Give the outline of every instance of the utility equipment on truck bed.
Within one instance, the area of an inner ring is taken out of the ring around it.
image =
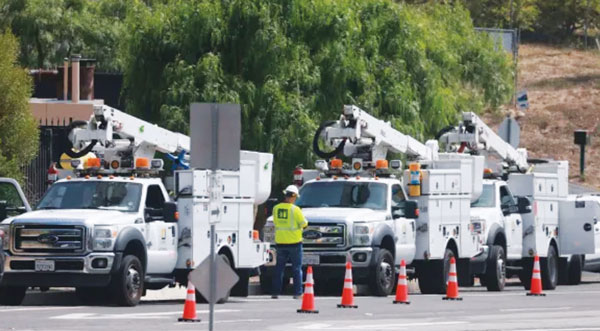
[[[553,289],[569,268],[577,268],[571,264],[582,263],[579,255],[570,256],[566,254],[584,254],[590,251],[587,245],[572,246],[573,241],[585,240],[593,246],[593,239],[580,223],[587,222],[585,217],[573,217],[571,213],[560,212],[561,208],[569,210],[574,202],[567,202],[568,194],[568,163],[564,161],[549,161],[530,165],[527,161],[527,151],[522,148],[515,148],[501,138],[474,113],[465,112],[458,127],[446,132],[440,137],[440,141],[445,147],[447,152],[468,153],[486,156],[486,173],[489,178],[483,182],[483,195],[471,205],[471,217],[473,222],[481,224],[485,247],[483,254],[471,260],[470,274],[477,275],[489,290],[503,290],[506,276],[518,274],[526,288],[530,285],[531,267],[534,254],[540,255],[541,259],[543,285],[545,289]],[[589,217],[592,212],[589,208],[586,212]],[[566,230],[559,232],[559,227]]]
[[[445,293],[450,257],[455,256],[464,266],[471,257],[479,252],[479,236],[470,224],[469,203],[481,192],[473,189],[481,185],[481,177],[472,174],[483,171],[483,157],[438,153],[437,141],[421,142],[394,129],[390,124],[374,117],[357,107],[347,105],[338,121],[326,122],[316,131],[314,143],[315,152],[322,157],[333,158],[328,164],[325,160],[316,161],[316,167],[320,174],[317,178],[306,182],[301,186],[298,204],[310,223],[304,233],[304,263],[313,265],[317,286],[342,284],[346,259],[352,260],[355,283],[368,283],[375,295],[389,295],[396,279],[395,274],[402,258],[415,269],[422,293]],[[403,171],[400,160],[386,160],[388,152],[405,154],[411,162],[411,170]],[[265,240],[273,241],[273,219],[269,219],[265,231]],[[270,268],[265,268],[262,278],[263,284],[268,288]],[[345,164],[334,156],[347,156],[352,163]],[[321,149],[322,141],[334,151],[326,152]]]
[[[6,253],[5,274],[0,285],[0,304],[20,304],[28,287],[75,287],[78,297],[85,301],[99,300],[109,292],[120,305],[136,305],[147,289],[157,289],[177,283],[187,285],[187,274],[209,255],[208,191],[209,183],[206,169],[175,171],[174,203],[158,175],[164,165],[162,159],[153,159],[155,152],[178,153],[174,159],[185,162],[184,153],[190,150],[190,138],[184,135],[166,130],[107,106],[95,106],[93,115],[87,123],[75,123],[70,136],[72,143],[81,152],[69,151],[74,158],[93,152],[98,157],[85,160],[73,159],[72,164],[78,176],[61,179],[51,186],[34,211],[5,220],[0,225],[0,229],[9,235],[3,246]],[[247,296],[249,270],[267,262],[269,245],[260,241],[253,228],[255,208],[269,197],[272,160],[272,154],[240,151],[240,171],[222,171],[224,206],[222,220],[216,227],[217,244],[216,251],[241,277],[233,292]]]

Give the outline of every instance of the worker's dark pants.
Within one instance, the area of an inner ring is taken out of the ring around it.
[[[298,243],[296,244],[287,245],[281,244],[276,244],[277,251],[275,272],[272,279],[272,295],[278,295],[281,293],[284,270],[289,259],[292,265],[292,270],[294,289],[294,295],[302,295],[302,243]]]

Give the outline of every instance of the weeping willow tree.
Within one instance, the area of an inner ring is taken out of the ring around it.
[[[441,128],[456,121],[459,110],[481,112],[486,107],[496,107],[510,99],[513,70],[505,54],[496,52],[487,36],[474,33],[468,11],[459,6],[412,6],[385,0],[232,0],[210,1],[172,0],[149,5],[140,4],[131,11],[126,22],[128,34],[124,41],[122,51],[125,63],[125,92],[130,112],[159,123],[170,129],[184,132],[188,130],[189,106],[191,102],[229,102],[242,104],[242,148],[274,153],[274,181],[276,188],[286,184],[291,180],[291,170],[298,164],[312,165],[314,158],[310,147],[313,134],[321,121],[338,118],[344,104],[356,104],[374,115],[391,121],[395,127],[420,139],[432,136]]]

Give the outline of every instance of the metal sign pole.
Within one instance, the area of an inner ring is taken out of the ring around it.
[[[210,251],[210,257],[211,261],[210,266],[210,287],[209,310],[209,331],[213,331],[214,323],[214,306],[216,299],[216,261],[215,246],[216,242],[215,237],[216,235],[214,217],[218,217],[218,215],[213,215],[214,211],[210,207],[209,214],[209,218],[211,222],[210,229],[211,244]],[[218,188],[217,187],[217,175],[216,171],[218,163],[217,161],[218,153],[218,110],[216,105],[212,105],[211,107],[212,117],[211,115],[212,123],[212,133],[213,137],[212,142],[212,163],[211,186],[210,190],[211,190],[209,205],[211,207]],[[220,207],[216,212],[220,211]]]

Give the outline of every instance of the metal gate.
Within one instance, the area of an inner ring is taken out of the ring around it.
[[[40,126],[40,141],[38,154],[36,158],[31,161],[29,165],[25,166],[22,170],[25,177],[23,190],[31,206],[35,206],[47,189],[47,172],[52,162],[58,162],[61,154],[66,150],[66,141],[68,133],[68,126]]]

